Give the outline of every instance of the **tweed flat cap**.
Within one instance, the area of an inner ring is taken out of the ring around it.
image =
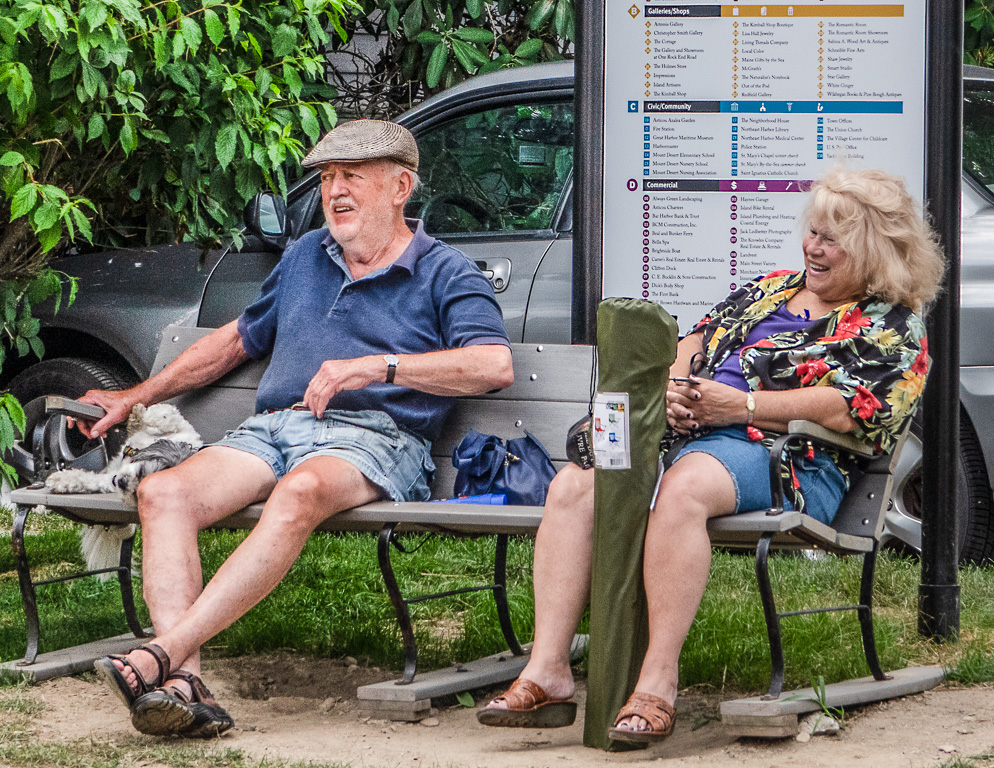
[[[303,167],[311,167],[331,162],[358,162],[381,158],[392,159],[409,170],[417,172],[419,161],[419,151],[413,135],[405,128],[393,122],[368,119],[360,119],[341,124],[325,135],[303,160]]]

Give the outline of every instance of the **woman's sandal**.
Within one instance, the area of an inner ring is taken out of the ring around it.
[[[649,742],[660,741],[671,735],[675,722],[675,709],[661,698],[651,694],[640,692],[634,692],[620,711],[615,720],[614,727],[609,728],[608,733],[610,739],[632,742]],[[650,729],[640,731],[617,727],[621,721],[636,716],[649,723]]]
[[[175,735],[204,738],[217,736],[233,726],[233,719],[218,703],[199,676],[190,673],[179,671],[170,675],[167,680],[181,679],[190,684],[192,693],[189,698],[181,691],[170,686],[164,686],[142,696],[135,701],[131,709],[132,724],[140,732],[151,735]]]
[[[577,704],[571,700],[552,700],[541,687],[529,680],[518,678],[506,692],[493,701],[507,701],[508,709],[500,709],[489,706],[478,711],[478,721],[483,725],[503,727],[554,728],[572,725],[576,717]]]
[[[155,659],[158,669],[155,678],[146,680],[134,665],[128,660],[127,656],[111,655],[97,659],[94,663],[94,669],[110,686],[116,695],[130,708],[139,697],[153,690],[169,677],[170,669],[170,660],[164,649],[153,643],[146,643],[133,650],[147,652]],[[124,667],[131,669],[136,678],[136,687],[132,687],[124,676],[122,671],[113,661],[120,661]]]

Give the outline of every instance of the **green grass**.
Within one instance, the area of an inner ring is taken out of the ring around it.
[[[994,746],[993,746],[982,754],[963,757],[957,757],[943,763],[936,768],[994,768]]]
[[[376,540],[368,534],[314,535],[285,581],[264,601],[208,645],[214,655],[243,655],[284,649],[330,657],[354,656],[372,665],[401,668],[403,661],[398,628],[376,564]],[[994,679],[994,569],[966,568],[961,571],[962,604],[961,641],[936,644],[917,635],[917,598],[920,569],[915,561],[885,554],[878,563],[875,595],[878,648],[884,669],[915,664],[943,664],[954,679],[967,684]],[[757,692],[768,685],[769,659],[766,635],[751,557],[715,552],[709,587],[681,657],[681,685]],[[479,592],[411,606],[420,649],[419,667],[425,670],[494,653],[506,648],[489,594]],[[850,611],[786,619],[783,625],[788,687],[803,687],[822,676],[828,682],[867,675],[856,617]],[[40,588],[43,652],[126,631],[117,584],[86,579]],[[414,555],[393,555],[397,577],[406,596],[479,584],[492,578],[494,540],[430,538]],[[820,560],[774,557],[771,562],[780,610],[853,602],[858,590],[861,560],[829,557]],[[76,530],[48,517],[43,530],[26,542],[36,575],[69,573],[81,565]],[[23,654],[25,634],[17,582],[9,549],[0,546],[0,660],[15,659]],[[531,584],[532,539],[512,540],[507,568],[514,623],[522,639],[530,638],[533,628]],[[219,532],[202,534],[201,547],[205,572],[212,574],[246,534]]]

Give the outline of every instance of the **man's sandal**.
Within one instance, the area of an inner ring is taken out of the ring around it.
[[[190,684],[192,693],[189,699],[182,691],[170,686],[164,686],[142,696],[135,701],[131,709],[132,724],[140,732],[151,735],[175,735],[204,738],[217,736],[233,726],[233,719],[218,703],[199,676],[190,673],[179,671],[170,675],[167,680],[181,679]]]
[[[675,709],[661,698],[648,693],[634,692],[616,717],[614,726],[608,729],[609,738],[620,741],[637,742],[649,742],[660,741],[671,735],[675,722]],[[650,728],[645,730],[632,730],[628,728],[619,728],[618,724],[623,720],[636,716],[648,722]]]
[[[508,709],[500,709],[489,706],[477,712],[478,721],[484,725],[502,727],[550,728],[572,726],[576,716],[577,704],[570,699],[552,700],[541,687],[529,680],[518,678],[506,692],[492,701],[507,701]]]
[[[94,663],[94,669],[103,678],[126,706],[131,707],[137,698],[153,690],[169,677],[170,669],[170,659],[164,650],[153,642],[136,647],[135,651],[143,651],[149,654],[155,659],[158,669],[154,678],[146,680],[134,665],[128,660],[127,656],[111,655],[97,659]],[[135,687],[129,684],[122,671],[113,661],[117,660],[125,667],[131,669],[137,679]]]

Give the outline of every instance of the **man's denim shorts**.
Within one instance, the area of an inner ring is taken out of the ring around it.
[[[736,492],[736,513],[770,508],[772,502],[769,474],[770,451],[761,443],[748,439],[745,426],[733,425],[714,430],[701,438],[689,442],[679,449],[673,463],[689,453],[698,452],[707,453],[721,462],[731,476]],[[832,460],[820,450],[816,450],[813,459],[803,458],[794,460],[795,472],[804,496],[806,514],[824,523],[831,523],[847,488],[843,475]],[[792,500],[784,496],[784,507],[793,510]]]
[[[377,411],[326,411],[321,419],[317,419],[307,410],[286,409],[254,415],[215,444],[235,448],[258,456],[269,464],[278,480],[308,459],[318,456],[332,456],[349,462],[394,501],[420,501],[430,497],[429,483],[435,467],[430,454],[430,443],[400,429],[388,414]]]

